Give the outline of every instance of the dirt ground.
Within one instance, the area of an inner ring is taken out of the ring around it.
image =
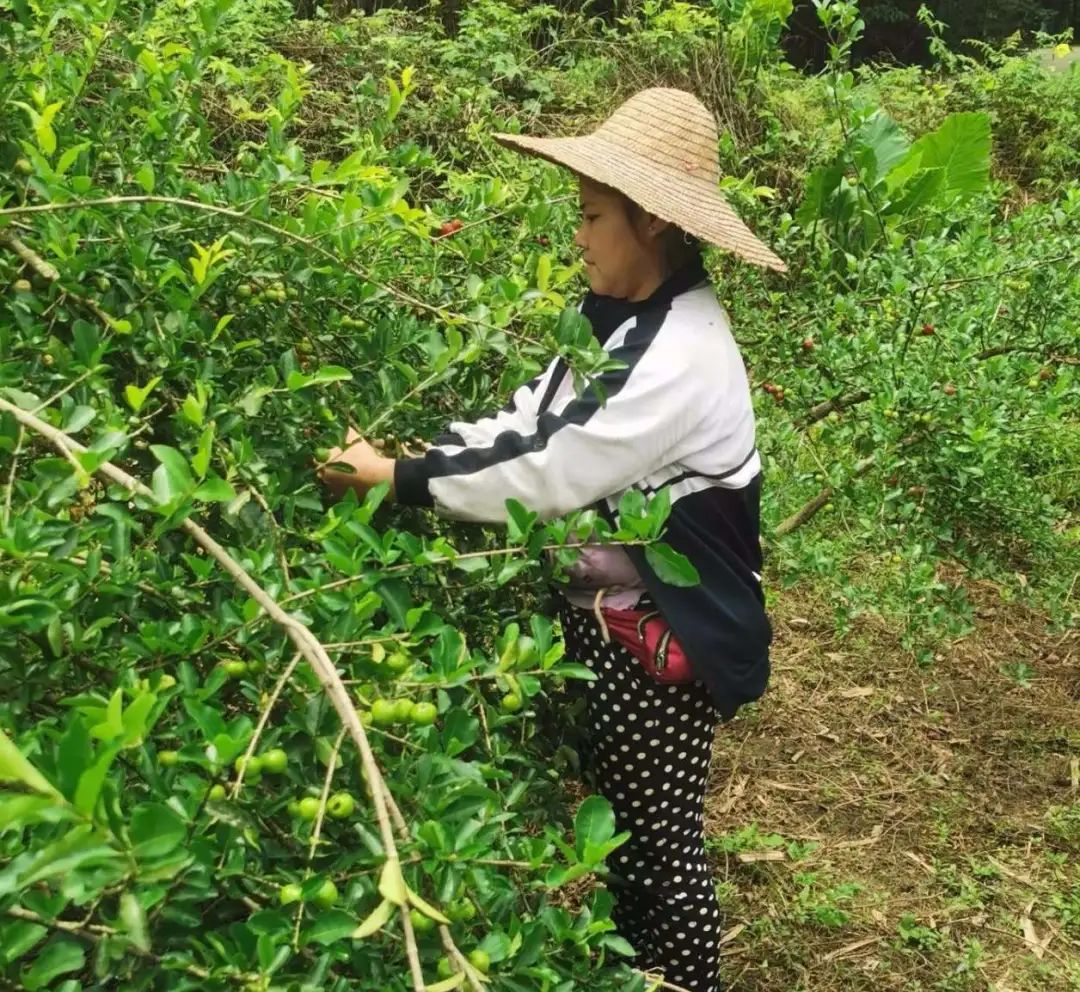
[[[941,651],[932,666],[921,667],[900,647],[898,635],[872,619],[842,643],[835,641],[829,610],[795,594],[782,597],[775,613],[774,677],[767,698],[738,717],[718,734],[707,812],[707,828],[727,917],[723,951],[729,992],[850,992],[904,990],[1011,992],[1078,992],[1080,983],[1080,640],[1076,632],[1050,632],[1043,617],[1001,601],[992,585],[970,590],[977,607],[977,629]],[[1023,685],[1001,669],[1022,661],[1031,675]]]

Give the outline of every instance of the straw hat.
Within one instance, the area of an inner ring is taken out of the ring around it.
[[[717,186],[720,178],[717,160],[717,128],[713,115],[696,97],[685,91],[667,88],[648,88],[631,97],[591,134],[565,138],[545,138],[495,133],[495,139],[506,146],[547,159],[622,192],[651,214],[673,223],[689,233],[757,265],[785,272],[787,266],[740,220]]]

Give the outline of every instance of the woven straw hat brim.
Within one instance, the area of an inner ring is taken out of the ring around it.
[[[694,174],[707,171],[715,174],[715,165],[709,170],[688,162],[684,171],[638,154],[621,142],[617,145],[598,133],[579,137],[545,138],[499,133],[492,136],[505,146],[543,158],[622,192],[650,213],[677,225],[688,233],[757,265],[781,272],[787,272],[786,264],[758,238],[736,214],[711,177]],[[643,134],[637,140],[648,143],[648,138]],[[715,160],[715,143],[709,151]]]

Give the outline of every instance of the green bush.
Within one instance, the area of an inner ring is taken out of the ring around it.
[[[390,12],[288,25],[272,3],[126,6],[100,0],[51,0],[0,19],[0,677],[0,975],[27,988],[357,988],[387,992],[456,981],[445,942],[491,960],[491,988],[644,990],[610,921],[611,896],[589,882],[619,838],[602,799],[577,804],[562,781],[574,758],[536,726],[574,723],[582,669],[567,660],[541,594],[552,550],[606,531],[589,513],[543,525],[517,505],[504,532],[444,524],[422,511],[389,512],[378,497],[327,507],[313,477],[314,452],[339,441],[346,421],[395,445],[485,411],[559,352],[584,376],[607,361],[572,308],[584,285],[571,249],[574,187],[564,173],[499,151],[488,135],[501,128],[585,128],[622,94],[612,83],[652,40],[666,45],[638,82],[692,81],[708,44],[726,52],[721,85],[746,102],[720,142],[728,193],[793,265],[786,281],[717,256],[709,261],[753,372],[767,474],[765,517],[773,583],[821,580],[833,594],[841,630],[863,608],[901,619],[925,655],[966,621],[963,593],[942,572],[955,562],[1048,603],[1065,602],[1076,559],[1075,273],[1080,191],[1066,184],[1019,211],[1001,185],[938,207],[932,225],[901,224],[858,251],[838,251],[796,216],[809,171],[836,154],[860,91],[837,113],[833,79],[799,80],[774,51],[780,3],[752,31],[734,9],[661,5],[611,28],[558,8],[470,4],[453,39],[429,13]],[[651,542],[663,536],[664,505],[625,506],[617,539]],[[964,64],[944,85],[958,95],[981,70]]]

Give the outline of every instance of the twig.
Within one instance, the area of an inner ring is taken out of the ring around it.
[[[20,425],[13,454],[8,480],[6,485],[2,521],[2,525],[6,528],[10,517],[13,489],[16,477],[19,457],[25,437],[25,428]]]
[[[232,798],[236,800],[245,775],[248,764],[257,746],[262,733],[271,712],[281,692],[297,666],[301,657],[300,652],[296,652],[289,664],[275,684],[268,700],[261,713],[251,739],[243,757],[242,764],[232,790]]]
[[[0,231],[0,244],[10,247],[28,265],[41,276],[50,282],[57,282],[60,278],[60,272],[27,246],[10,231]],[[113,320],[95,301],[66,289],[63,292],[90,310],[110,330],[113,325]]]
[[[341,747],[347,730],[343,726],[335,741],[330,754],[319,799],[319,804],[311,835],[305,871],[305,881],[311,876],[311,866],[318,844],[324,819],[329,792]],[[299,933],[303,917],[303,906],[302,902],[297,905],[292,944],[295,951],[299,951]]]
[[[311,666],[333,706],[359,750],[365,775],[372,787],[374,807],[387,860],[400,862],[383,793],[385,785],[363,726],[331,659],[307,626],[285,612],[282,608],[206,530],[189,517],[179,525],[214,558],[285,632]],[[48,439],[56,448],[70,458],[73,452],[85,452],[85,448],[66,434],[0,397],[0,409],[9,412],[24,426]],[[97,467],[96,472],[136,493],[157,502],[153,492],[133,476],[107,461]],[[414,992],[423,992],[423,982],[415,986]],[[415,940],[412,949],[415,954]]]
[[[840,411],[869,400],[872,395],[869,391],[862,390],[845,396],[833,398],[814,405],[807,412],[804,425],[808,426],[825,418],[833,411]]]
[[[634,969],[637,973],[642,975],[646,981],[654,983],[650,988],[655,989],[659,988],[669,990],[669,992],[690,992],[690,990],[666,981],[660,976],[654,973],[641,971]]]
[[[809,521],[835,495],[835,489],[831,486],[827,486],[793,514],[777,525],[773,532],[776,537],[782,537]],[[877,462],[877,452],[859,461],[854,468],[848,482],[866,475]],[[909,435],[900,441],[900,447],[906,447],[918,440],[919,435]]]
[[[0,231],[0,243],[7,245],[32,269],[43,278],[51,282],[58,280],[60,275],[57,269],[33,251],[15,235],[9,231]]]

